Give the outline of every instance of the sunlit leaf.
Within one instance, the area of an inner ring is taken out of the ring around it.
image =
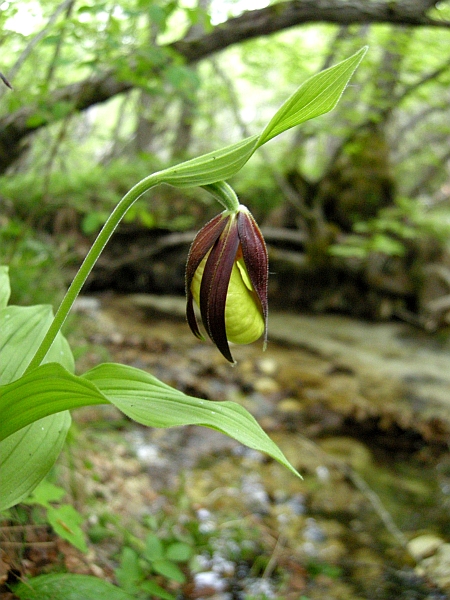
[[[66,491],[62,488],[53,484],[47,480],[43,480],[37,487],[30,496],[25,502],[27,504],[38,504],[45,507],[49,507],[51,502],[59,502],[66,493]]]
[[[362,48],[359,52],[338,64],[313,76],[303,83],[297,90],[282,106],[273,117],[260,136],[249,137],[234,144],[182,163],[156,174],[159,178],[159,183],[165,183],[180,187],[202,186],[211,183],[228,179],[237,173],[246,163],[257,149],[271,139],[287,130],[308,120],[330,111],[335,107],[350,78],[365,54],[367,48]]]
[[[367,51],[366,46],[352,56],[345,60],[313,76],[304,82],[288,100],[280,108],[263,131],[258,142],[258,147],[264,144],[271,139],[289,129],[311,119],[331,111],[337,104],[351,77]]]
[[[265,433],[254,418],[241,406],[232,402],[215,402],[191,397],[161,382],[150,374],[135,368],[117,364],[103,364],[91,370],[82,377],[75,377],[58,364],[54,363],[41,366],[20,379],[0,389],[0,432],[6,435],[10,430],[43,414],[90,405],[110,402],[132,419],[143,424],[155,427],[167,427],[196,424],[209,427],[228,435],[249,447],[266,453],[298,475],[279,449]]]
[[[47,508],[47,517],[48,521],[55,531],[61,538],[65,539],[82,552],[86,552],[88,550],[84,533],[80,526],[84,521],[83,517],[73,506],[66,504],[60,506]]]
[[[11,290],[10,287],[10,283],[8,273],[8,266],[0,266],[0,310],[5,308],[9,300]]]

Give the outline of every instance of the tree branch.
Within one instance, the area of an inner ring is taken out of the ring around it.
[[[181,40],[172,44],[169,48],[179,53],[188,64],[199,61],[230,46],[256,37],[263,36],[306,23],[333,23],[338,25],[384,23],[412,26],[445,27],[450,29],[450,22],[429,17],[426,13],[438,3],[433,0],[398,0],[394,2],[381,0],[354,0],[350,3],[346,0],[289,0],[257,10],[248,11],[215,27],[211,33],[192,39]],[[25,106],[13,113],[0,118],[0,172],[4,172],[20,155],[26,146],[26,137],[41,127],[58,120],[52,113],[52,107],[57,103],[63,101],[71,102],[73,112],[85,110],[91,106],[105,101],[118,94],[133,89],[134,83],[117,80],[114,72],[110,71],[100,76],[95,76],[54,91],[47,101],[45,113],[41,111],[39,122],[29,120],[36,112],[36,106]],[[63,9],[69,4],[69,0],[58,6],[58,11]]]
[[[172,47],[185,57],[188,62],[200,60],[233,44],[273,33],[305,23],[331,23],[339,25],[385,23],[397,25],[439,27],[450,28],[450,22],[431,18],[425,14],[437,3],[424,0],[399,0],[395,2],[358,0],[350,3],[346,0],[291,0],[269,6],[258,10],[248,11],[219,25],[209,34],[193,40],[182,40],[174,43]]]

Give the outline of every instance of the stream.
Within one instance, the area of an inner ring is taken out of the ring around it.
[[[111,510],[137,521],[169,511],[176,522],[195,521],[198,532],[208,538],[177,598],[240,600],[280,598],[287,600],[440,599],[450,598],[450,457],[447,446],[450,432],[450,344],[443,334],[430,336],[403,323],[369,323],[338,316],[270,315],[268,348],[264,354],[260,343],[232,348],[238,364],[232,369],[209,342],[195,340],[184,321],[184,299],[141,295],[125,296],[106,295],[80,298],[76,306],[89,344],[87,352],[78,347],[80,371],[108,359],[142,368],[186,393],[204,398],[236,401],[250,411],[304,477],[301,482],[275,462],[210,429],[194,427],[159,430],[129,424],[122,429],[123,419],[109,407],[82,409],[76,422],[86,440],[95,441],[96,452],[90,454],[90,469],[97,473],[84,493],[103,498]],[[98,519],[93,508],[92,523]]]

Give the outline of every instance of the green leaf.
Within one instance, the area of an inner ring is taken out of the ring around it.
[[[29,307],[9,306],[0,311],[0,384],[7,384],[22,375],[37,350],[53,319],[52,308],[46,305],[38,305]],[[58,335],[44,362],[58,362],[70,371],[74,372],[74,360],[69,346],[63,335]]]
[[[62,499],[67,492],[62,488],[53,484],[47,480],[43,480],[37,487],[30,496],[25,502],[27,504],[38,504],[45,507],[49,507],[51,502],[57,502]]]
[[[181,542],[176,542],[169,545],[166,550],[165,555],[167,559],[178,562],[183,562],[189,560],[191,557],[193,552],[191,546],[185,543]]]
[[[198,399],[187,395],[161,382],[150,374],[132,367],[115,364],[103,364],[86,373],[83,377],[95,384],[108,400],[128,416],[140,423],[155,427],[167,427],[185,425],[200,425],[209,427],[230,436],[251,448],[264,452],[282,464],[299,477],[299,475],[277,446],[261,428],[255,419],[241,406],[232,402],[216,402]]]
[[[0,434],[6,436],[23,425],[50,413],[83,406],[110,402],[131,418],[143,424],[155,427],[168,427],[194,424],[210,427],[232,437],[251,448],[267,453],[294,473],[298,474],[279,449],[265,433],[254,418],[241,406],[232,402],[215,402],[191,397],[161,382],[150,374],[135,368],[116,364],[104,364],[93,369],[81,377],[74,376],[58,364],[52,363],[39,367],[20,379],[0,389]]]
[[[7,266],[0,266],[0,310],[5,308],[8,303],[11,291],[10,287],[10,283],[8,274],[8,270],[9,270]]]
[[[58,535],[69,542],[78,549],[83,552],[87,552],[88,550],[84,533],[80,526],[84,521],[83,517],[73,506],[65,504],[57,507],[49,507],[47,511],[47,517],[50,524]]]
[[[347,59],[313,76],[304,82],[288,100],[280,108],[263,131],[258,142],[258,147],[264,144],[271,139],[287,130],[304,122],[331,111],[337,104],[351,77],[367,51],[366,46]]]
[[[152,567],[154,571],[170,580],[172,580],[178,583],[184,583],[186,580],[186,578],[182,571],[179,569],[177,565],[170,561],[164,559],[152,561]]]
[[[0,510],[10,507],[26,498],[52,467],[60,453],[71,421],[68,412],[48,416],[33,423],[27,427],[19,430],[0,442]],[[21,376],[44,336],[52,320],[52,307],[44,306],[24,307],[10,306],[0,310],[0,384],[7,384]],[[44,361],[58,361],[70,371],[74,371],[74,360],[67,341],[59,333]],[[0,415],[0,429],[7,424],[5,419]]]
[[[228,179],[237,173],[246,163],[257,149],[271,139],[289,129],[306,121],[330,111],[335,107],[353,73],[368,50],[364,47],[354,55],[334,66],[313,76],[303,83],[291,97],[280,108],[263,131],[261,135],[249,137],[234,144],[174,166],[155,174],[160,183],[165,183],[178,187],[202,186],[219,181]]]
[[[221,149],[206,154],[166,169],[155,174],[155,178],[159,179],[158,183],[164,183],[179,187],[190,187],[201,186],[228,179],[238,172],[246,163],[257,148],[258,136],[255,135]]]
[[[69,409],[90,405],[104,404],[108,402],[95,386],[86,380],[71,374],[58,363],[50,363],[41,366],[9,384],[0,388],[0,440],[3,440],[13,433],[38,419]]]
[[[160,540],[156,535],[152,534],[148,534],[146,538],[145,546],[145,550],[144,554],[145,558],[151,561],[162,559],[164,555],[163,546]]]
[[[120,566],[115,571],[115,575],[120,585],[128,592],[135,594],[138,590],[138,584],[144,579],[144,574],[139,562],[138,554],[132,549],[126,546],[121,551]]]
[[[59,574],[43,575],[29,579],[25,582],[19,584],[14,590],[15,595],[22,600],[134,600],[133,596],[108,582],[92,576],[65,573]]]
[[[144,581],[139,587],[140,590],[146,592],[152,596],[156,596],[165,600],[175,600],[175,596],[165,590],[160,586],[156,583],[152,581]]]
[[[50,416],[35,422],[27,427],[20,430],[0,442],[0,511],[13,506],[28,496],[31,492],[46,475],[54,464],[62,449],[71,421],[69,413],[65,412]]]

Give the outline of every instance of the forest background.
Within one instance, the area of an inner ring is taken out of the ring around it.
[[[57,300],[112,208],[132,185],[144,176],[167,165],[231,143],[260,130],[285,97],[308,77],[368,44],[369,52],[336,110],[285,135],[262,150],[231,183],[262,225],[271,254],[271,302],[315,312],[335,311],[373,318],[401,318],[432,330],[446,324],[450,303],[450,278],[448,244],[450,229],[450,2],[423,0],[348,2],[344,0],[264,2],[211,0],[192,2],[136,0],[8,2],[1,3],[2,72],[14,89],[2,85],[0,103],[0,262],[9,264],[15,304]],[[183,293],[185,252],[196,230],[218,210],[204,191],[182,191],[162,187],[139,200],[131,209],[90,278],[89,290],[114,289],[123,292]]]

